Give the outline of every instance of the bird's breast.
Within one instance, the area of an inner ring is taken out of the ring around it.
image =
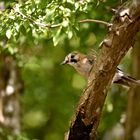
[[[92,65],[88,64],[77,64],[75,68],[80,74],[86,77],[88,77],[89,76]]]

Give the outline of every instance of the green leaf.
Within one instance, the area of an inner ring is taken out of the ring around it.
[[[9,40],[11,38],[12,32],[9,28],[6,32],[6,36]]]
[[[61,29],[63,28],[60,27],[58,31],[57,31],[55,36],[53,38],[54,46],[56,46],[59,42],[61,38],[61,35],[60,37]]]
[[[73,32],[72,31],[68,31],[67,35],[68,33],[68,38],[71,39],[73,35]]]
[[[62,23],[63,28],[64,27],[68,27],[69,23],[69,20],[64,20]]]
[[[21,24],[20,29],[21,33],[24,35],[26,35],[26,30],[24,26],[22,25]]]

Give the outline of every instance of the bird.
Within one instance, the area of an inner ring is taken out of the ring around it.
[[[67,64],[75,68],[77,72],[87,78],[89,77],[90,73],[92,68],[96,62],[96,55],[94,54],[90,55],[86,55],[86,54],[79,52],[75,51],[70,53],[65,57],[64,61],[62,61],[61,65],[63,65]],[[135,85],[139,85],[140,87],[140,80],[136,80],[136,79],[123,72],[120,68],[117,67],[115,74],[113,78],[112,83],[120,84],[126,86],[131,87],[129,86]]]

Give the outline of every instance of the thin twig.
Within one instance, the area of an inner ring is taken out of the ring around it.
[[[49,24],[41,23],[37,21],[35,21],[30,17],[26,15],[21,12],[18,5],[15,5],[15,7],[13,7],[13,10],[24,18],[27,19],[35,24],[44,28],[47,28],[45,27],[50,28],[55,28],[60,26],[62,24],[55,24],[53,25]]]
[[[49,24],[41,23],[37,21],[35,21],[30,17],[26,15],[21,12],[18,5],[15,5],[15,7],[13,7],[13,10],[24,18],[27,19],[33,23],[43,28],[54,28],[62,26],[61,25],[61,23],[57,24],[51,24],[53,25]],[[109,26],[112,24],[104,21],[92,19],[85,19],[83,20],[77,21],[80,23],[84,23],[91,22],[105,24],[103,25]]]
[[[85,20],[80,20],[79,23],[83,23],[90,22],[99,23],[109,26],[111,24],[109,23],[104,21],[92,19],[83,19]]]

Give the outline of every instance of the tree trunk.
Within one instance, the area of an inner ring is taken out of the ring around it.
[[[127,117],[126,124],[125,128],[126,126],[125,140],[140,140],[140,87],[138,86],[136,87],[131,89],[128,95],[128,100]],[[139,80],[140,78],[140,36],[137,40],[135,47],[133,48],[132,59],[133,57],[132,62],[132,69],[133,67],[132,72],[133,76],[138,78]]]
[[[16,59],[13,56],[1,54],[0,57],[1,62],[0,63],[0,121],[1,127],[4,132],[0,132],[0,136],[1,138],[5,138],[7,134],[13,135],[18,134],[20,131],[20,102],[19,98],[23,88],[23,83],[20,78],[20,70],[18,66],[17,65]]]
[[[124,5],[119,8],[116,12],[116,14],[113,21],[109,26],[109,31],[107,35],[102,44],[102,49],[101,47],[100,52],[95,65],[92,70],[89,78],[89,82],[88,85],[81,98],[78,106],[75,118],[72,122],[69,133],[66,139],[71,140],[95,140],[97,137],[97,130],[99,123],[101,115],[102,110],[107,93],[108,88],[110,85],[113,77],[116,71],[117,66],[129,49],[134,43],[134,38],[137,32],[139,31],[140,27],[140,2],[139,0],[135,0],[129,5]]]

